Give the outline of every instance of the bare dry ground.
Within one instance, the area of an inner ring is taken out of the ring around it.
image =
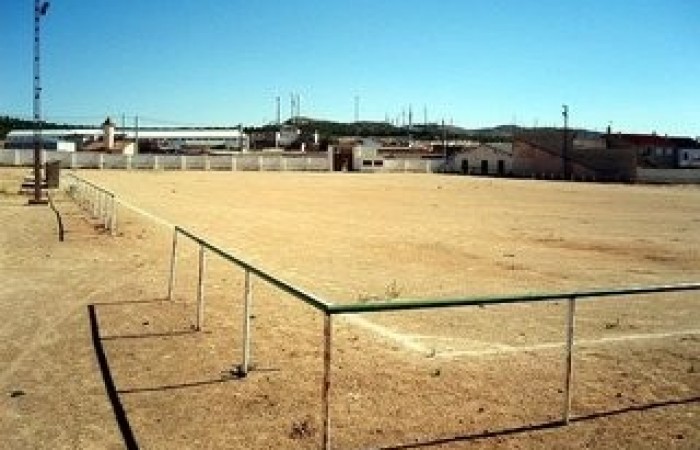
[[[57,244],[51,211],[26,207],[21,197],[1,193],[0,307],[4,315],[1,378],[0,437],[13,448],[103,448],[123,445],[94,351],[101,347],[128,427],[142,448],[315,448],[320,444],[321,318],[313,309],[259,281],[254,285],[253,358],[256,369],[247,379],[237,379],[228,372],[241,360],[242,272],[210,255],[207,262],[205,332],[193,332],[197,248],[190,244],[181,246],[175,301],[164,301],[171,230],[128,209],[120,209],[120,234],[112,239],[65,198],[58,199],[69,229],[66,242]],[[431,176],[273,173],[83,172],[85,177],[113,189],[125,202],[190,229],[333,302],[364,302],[396,295],[414,297],[512,293],[700,280],[700,190],[696,188],[551,183]],[[564,305],[556,303],[372,315],[335,321],[332,401],[334,448],[560,448],[696,448],[699,442],[700,343],[698,295],[675,294],[579,303],[573,424],[555,427],[562,408]],[[18,171],[2,170],[1,179],[16,179]],[[92,331],[88,306],[95,312]]]

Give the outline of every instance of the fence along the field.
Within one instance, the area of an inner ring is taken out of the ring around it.
[[[81,151],[77,152],[50,151],[44,150],[41,153],[41,162],[58,161],[62,168],[69,169],[180,170],[245,171],[308,171],[321,172],[331,170],[327,152],[288,153],[284,154],[260,152],[202,155],[139,154],[131,155]],[[33,149],[0,149],[0,166],[31,166],[33,162]]]
[[[432,309],[455,307],[475,307],[492,305],[543,302],[567,300],[567,311],[563,323],[566,338],[563,380],[562,424],[569,424],[572,415],[571,406],[574,369],[573,360],[573,351],[575,339],[576,300],[632,296],[660,293],[700,291],[700,283],[690,283],[670,285],[632,287],[572,292],[532,294],[515,296],[475,297],[418,300],[398,299],[382,302],[343,304],[334,304],[291,284],[252,264],[228,251],[181,227],[175,226],[173,231],[168,292],[168,299],[172,299],[176,276],[178,236],[181,235],[195,242],[199,249],[197,304],[197,329],[201,330],[204,319],[204,279],[206,275],[206,251],[211,252],[245,270],[244,296],[243,345],[239,375],[244,376],[251,370],[250,351],[251,342],[250,323],[253,295],[252,274],[324,313],[323,381],[321,390],[322,416],[322,448],[331,449],[331,427],[330,406],[331,400],[332,324],[333,316],[337,315]],[[116,206],[116,199],[112,193],[92,183],[73,176],[89,188],[111,194]],[[89,200],[95,197],[88,191],[83,191]]]
[[[112,236],[116,235],[117,229],[117,209],[118,211],[117,199],[114,193],[91,182],[69,173],[68,175],[68,192],[81,207],[89,212],[93,218],[97,219],[103,224],[106,229],[109,229]]]
[[[197,330],[201,328],[203,317],[203,280],[205,269],[204,249],[208,250],[231,262],[245,270],[244,297],[243,355],[239,371],[244,377],[250,369],[250,316],[252,304],[252,284],[251,273],[312,306],[324,314],[324,349],[322,397],[323,439],[323,448],[327,449],[331,448],[330,395],[332,351],[332,317],[335,315],[446,308],[451,307],[470,307],[491,305],[542,302],[561,300],[567,300],[567,311],[564,323],[566,340],[565,345],[566,350],[564,367],[563,384],[562,424],[569,424],[571,417],[572,389],[574,371],[573,358],[573,349],[575,338],[575,325],[576,303],[577,299],[592,299],[617,296],[631,296],[658,293],[693,291],[700,290],[700,283],[636,287],[574,292],[495,297],[415,300],[401,299],[384,302],[355,304],[333,304],[288,283],[232,254],[228,251],[210,243],[203,238],[176,226],[173,235],[168,298],[172,299],[175,277],[178,235],[182,234],[199,245],[199,261]]]
[[[248,373],[250,365],[249,357],[250,353],[250,319],[253,296],[253,281],[252,274],[283,291],[322,311],[326,311],[330,305],[318,297],[299,288],[271,274],[263,269],[252,264],[226,250],[207,241],[203,238],[176,225],[173,231],[169,280],[168,285],[168,299],[172,301],[176,277],[178,236],[181,235],[197,243],[199,253],[198,264],[197,310],[196,329],[201,331],[204,319],[204,279],[206,275],[206,251],[213,253],[243,269],[245,274],[244,291],[244,334],[243,339],[244,345],[242,362],[239,368],[240,374],[244,376]]]

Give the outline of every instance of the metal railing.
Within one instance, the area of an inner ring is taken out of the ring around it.
[[[565,330],[565,356],[563,382],[562,424],[569,424],[571,417],[571,411],[574,371],[573,351],[575,340],[575,317],[577,300],[676,292],[693,291],[700,290],[700,283],[616,288],[611,289],[553,293],[531,294],[515,296],[473,297],[442,299],[399,299],[381,302],[369,303],[333,304],[278,278],[266,271],[176,225],[173,235],[168,298],[172,299],[174,286],[177,255],[178,235],[182,235],[192,240],[199,246],[197,327],[200,331],[203,321],[203,280],[205,273],[205,249],[245,269],[244,295],[244,317],[242,362],[239,368],[239,375],[246,376],[250,369],[250,349],[251,345],[250,318],[253,297],[251,275],[255,275],[276,287],[324,313],[323,340],[323,377],[321,397],[322,409],[322,448],[331,449],[331,418],[330,414],[331,394],[333,316],[352,314],[433,309],[452,307],[468,307],[555,301],[564,300],[568,303],[563,323]]]
[[[82,208],[90,213],[93,219],[97,219],[103,224],[105,228],[110,230],[110,235],[115,236],[117,232],[117,219],[118,201],[116,195],[112,192],[97,185],[74,174],[68,172],[67,176],[72,180],[69,183],[68,193],[78,204]]]
[[[331,318],[335,315],[433,309],[452,307],[468,307],[555,301],[564,299],[567,303],[567,310],[564,322],[566,340],[565,345],[564,381],[562,415],[562,424],[569,424],[571,417],[571,409],[574,371],[573,358],[573,349],[575,341],[575,317],[577,300],[676,292],[700,291],[700,283],[683,283],[685,284],[613,288],[609,289],[555,293],[530,294],[514,296],[475,297],[419,300],[401,299],[374,303],[350,304],[329,304],[325,310],[326,317],[324,329],[324,374],[323,403],[324,431],[324,448],[330,448],[330,433],[329,400],[331,349]]]
[[[202,329],[204,321],[204,279],[206,275],[206,250],[242,268],[245,274],[243,300],[244,304],[243,331],[243,346],[241,363],[238,367],[238,374],[244,378],[250,370],[250,357],[251,339],[250,320],[252,311],[253,295],[253,275],[319,310],[326,311],[330,305],[313,294],[307,292],[271,274],[267,271],[250,263],[226,250],[207,241],[203,238],[179,226],[175,226],[173,233],[167,299],[172,300],[175,286],[177,259],[178,236],[181,235],[195,242],[198,246],[197,312],[195,327],[198,331]]]
[[[323,313],[323,377],[321,393],[322,437],[322,448],[331,449],[331,418],[330,413],[331,393],[333,316],[340,315],[433,309],[453,307],[471,307],[556,301],[565,299],[567,306],[563,325],[565,329],[565,354],[563,384],[562,424],[569,424],[572,414],[571,408],[574,374],[573,353],[575,341],[576,305],[578,300],[677,292],[700,291],[700,283],[688,283],[669,285],[645,286],[553,293],[540,293],[512,296],[468,297],[433,299],[396,299],[388,301],[367,303],[333,304],[280,278],[234,254],[179,226],[174,226],[171,254],[167,298],[172,301],[176,278],[178,235],[182,236],[198,244],[197,318],[196,329],[201,331],[204,321],[204,281],[206,274],[206,252],[210,252],[236,265],[245,271],[244,289],[243,346],[238,375],[245,377],[251,369],[251,335],[250,322],[253,303],[253,275]],[[111,192],[73,174],[67,174],[75,180],[74,197],[93,211],[95,217],[103,217],[106,225],[115,234],[117,197]]]

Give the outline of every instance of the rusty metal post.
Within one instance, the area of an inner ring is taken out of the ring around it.
[[[100,191],[98,191],[98,214],[99,220],[105,227],[106,228],[107,227],[107,223],[105,211],[106,209],[105,207],[106,197],[104,193]]]
[[[323,439],[322,447],[327,450],[331,449],[331,442],[330,403],[331,371],[331,351],[332,329],[332,315],[326,312],[324,319],[324,355],[323,376],[322,399],[322,411],[323,429],[322,433]]]
[[[244,315],[243,330],[244,334],[243,339],[243,355],[241,369],[241,375],[246,376],[249,370],[250,364],[250,344],[251,340],[250,323],[250,319],[253,293],[252,290],[252,280],[250,270],[245,269],[245,274],[244,310]]]
[[[575,325],[575,311],[576,301],[575,297],[570,297],[567,302],[566,333],[566,356],[565,379],[565,387],[564,391],[565,395],[565,399],[563,415],[563,422],[568,425],[570,420],[572,397],[573,369],[573,352]]]
[[[205,266],[206,262],[205,257],[205,251],[204,246],[200,245],[199,248],[199,265],[197,297],[197,311],[196,330],[201,331],[203,325],[204,315],[204,286]]]
[[[116,198],[117,197],[113,195],[111,196],[112,200],[112,207],[111,228],[112,236],[116,236],[117,230],[117,223],[118,203]]]
[[[177,237],[178,233],[177,228],[174,228],[173,233],[172,246],[171,253],[170,270],[170,274],[168,286],[168,293],[167,298],[172,301],[175,282],[176,269],[177,245]]]
[[[91,203],[92,211],[92,215],[93,219],[98,218],[98,207],[99,191],[94,187],[92,187]]]

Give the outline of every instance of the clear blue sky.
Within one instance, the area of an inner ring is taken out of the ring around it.
[[[50,120],[93,123],[109,114],[117,117],[139,115],[145,124],[257,124],[275,119],[275,96],[283,98],[283,118],[289,115],[289,92],[301,94],[303,116],[353,121],[355,95],[360,97],[361,118],[383,120],[387,114],[394,119],[412,104],[416,121],[422,121],[424,105],[432,122],[451,118],[458,126],[477,127],[516,122],[525,126],[561,124],[561,104],[569,104],[572,125],[601,130],[609,123],[619,131],[700,135],[700,1],[696,0],[317,0],[275,1],[253,0],[112,1],[54,0],[43,22],[44,114]],[[0,5],[0,114],[31,116],[32,0],[1,0]]]

